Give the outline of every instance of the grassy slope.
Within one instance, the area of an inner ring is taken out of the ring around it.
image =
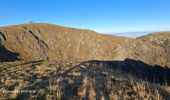
[[[167,82],[163,83],[155,82],[150,82],[150,80],[142,79],[143,78],[138,78],[136,74],[131,73],[124,69],[124,67],[120,66],[118,62],[98,61],[89,61],[80,63],[62,62],[49,63],[40,61],[35,61],[31,62],[21,62],[1,63],[1,79],[0,86],[1,94],[0,99],[6,98],[11,99],[19,99],[23,98],[28,99],[68,99],[88,99],[92,100],[107,99],[115,100],[116,99],[154,99],[152,100],[168,99],[170,96],[170,88]],[[16,93],[1,93],[5,90],[36,90],[36,93],[20,93],[22,94]],[[12,66],[7,68],[4,66],[8,66]],[[144,69],[140,69],[141,71],[145,71]],[[153,72],[156,70],[152,69],[151,71]]]
[[[157,32],[159,33],[155,33],[148,35],[138,38],[138,40],[141,40],[147,43],[149,43],[159,48],[163,48],[165,52],[165,57],[167,61],[167,66],[170,66],[170,32]]]

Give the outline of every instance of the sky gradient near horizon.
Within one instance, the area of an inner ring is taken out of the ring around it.
[[[64,26],[79,28],[86,29],[91,29],[103,33],[108,33],[131,32],[139,32],[162,31],[170,31],[170,0],[1,0],[0,3],[1,4],[0,9],[1,16],[0,17],[0,26],[6,26],[10,25],[26,23],[30,21],[48,23]]]

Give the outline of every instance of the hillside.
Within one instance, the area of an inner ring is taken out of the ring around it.
[[[95,32],[90,30],[86,30],[63,27],[49,24],[25,24],[21,25],[17,25],[5,27],[0,28],[1,48],[3,47],[9,51],[15,53],[10,55],[18,55],[18,57],[10,57],[13,58],[18,58],[22,60],[53,60],[76,61],[99,60],[123,60],[127,58],[135,59],[144,61],[145,62],[151,64],[156,64],[164,66],[168,65],[167,64],[167,59],[164,54],[165,54],[164,48],[158,47],[145,42],[133,39],[131,39],[123,37],[118,37],[110,35],[99,34]],[[6,59],[5,56],[1,55],[2,57]],[[156,58],[159,57],[159,59]]]
[[[150,34],[139,38],[138,39],[143,41],[146,42],[147,42],[160,48],[163,48],[165,52],[165,56],[167,60],[169,66],[170,60],[170,32],[159,32],[157,33]]]
[[[31,24],[25,24],[2,27],[0,27],[0,99],[12,99],[25,100],[29,99],[42,100],[66,100],[64,99],[73,100],[118,100],[129,99],[152,100],[168,100],[170,97],[170,49],[170,33],[166,32],[162,33],[155,33],[134,39],[123,37],[103,34],[90,30],[70,28],[50,24],[38,23],[33,23]]]
[[[114,55],[113,51],[116,50],[117,46],[112,43],[111,44],[111,40],[109,40],[103,36],[93,31],[89,30],[84,30],[69,28],[57,26],[49,24],[26,24],[24,25],[20,25],[5,27],[1,29],[0,30],[0,31],[2,35],[0,36],[4,36],[6,37],[2,38],[2,43],[8,50],[19,53],[21,59],[26,60],[43,60],[49,58],[49,59],[66,60],[81,60],[100,59],[106,59],[106,60],[114,58],[115,55]]]

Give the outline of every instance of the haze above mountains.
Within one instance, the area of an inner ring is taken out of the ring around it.
[[[107,33],[109,34],[119,36],[123,36],[131,38],[136,38],[146,35],[153,33],[157,33],[155,32],[123,32],[121,33]]]

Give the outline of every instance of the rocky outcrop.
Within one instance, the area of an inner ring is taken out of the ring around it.
[[[2,32],[0,32],[0,45],[4,45],[6,40],[6,37],[4,33]]]

